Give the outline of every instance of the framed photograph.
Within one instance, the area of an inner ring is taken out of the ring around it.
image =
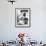
[[[23,28],[27,27],[30,27],[31,25],[31,9],[29,8],[15,8],[15,26],[18,27],[22,27],[20,28],[25,27]]]

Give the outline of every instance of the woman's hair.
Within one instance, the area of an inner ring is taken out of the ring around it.
[[[26,14],[26,13],[24,13],[23,15],[25,18]]]

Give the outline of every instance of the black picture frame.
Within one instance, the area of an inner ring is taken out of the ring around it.
[[[29,8],[15,8],[15,27],[18,28],[27,28],[31,27],[31,9]]]

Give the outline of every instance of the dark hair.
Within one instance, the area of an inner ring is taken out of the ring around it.
[[[25,18],[26,14],[26,13],[24,13],[23,15]]]

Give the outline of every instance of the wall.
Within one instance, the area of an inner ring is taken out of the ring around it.
[[[5,40],[5,41],[8,40],[15,40],[17,36],[18,32],[23,32],[23,31],[29,34],[30,36],[33,40],[38,40],[36,41],[44,40],[42,41],[46,40],[46,35],[45,37],[46,33],[46,5],[45,7],[46,3],[45,4],[46,1],[44,0],[17,0],[16,4],[15,2],[13,6],[11,3],[7,2],[7,0],[0,0],[0,41]],[[31,8],[31,27],[29,28],[16,28],[15,25],[15,8]]]

